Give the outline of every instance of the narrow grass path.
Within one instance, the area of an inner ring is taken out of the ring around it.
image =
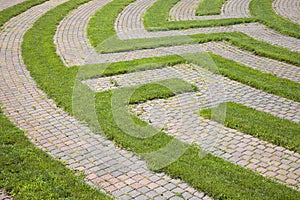
[[[0,153],[1,151],[0,162],[1,169],[0,178],[0,188],[3,188],[16,199],[83,199],[111,199],[111,198],[93,188],[85,183],[83,175],[75,171],[72,171],[68,169],[60,162],[52,158],[43,151],[34,146],[25,135],[25,134],[14,126],[0,110]]]

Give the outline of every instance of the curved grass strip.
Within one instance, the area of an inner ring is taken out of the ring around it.
[[[298,199],[300,196],[299,192],[280,184],[276,183],[253,172],[233,164],[211,155],[206,156],[204,159],[199,159],[199,149],[195,147],[190,147],[186,153],[177,161],[171,165],[163,169],[169,176],[180,178],[190,184],[195,188],[200,189],[208,194],[217,198],[243,199],[281,199],[285,198]],[[72,113],[71,104],[72,90],[78,68],[66,68],[56,53],[55,46],[53,42],[56,26],[63,17],[67,15],[70,11],[86,1],[87,0],[72,0],[50,11],[37,21],[35,24],[25,35],[22,50],[25,63],[39,86],[46,92],[49,97],[55,100],[57,104]],[[144,139],[133,138],[127,135],[117,127],[112,116],[111,109],[111,92],[97,93],[96,97],[98,116],[105,135],[116,142],[117,144],[137,153],[149,152],[158,149],[173,139],[162,132],[150,138]]]
[[[3,188],[17,199],[111,199],[85,183],[83,175],[75,175],[72,171],[68,169],[60,162],[52,158],[44,152],[33,145],[28,139],[23,132],[16,128],[4,115],[0,109],[0,153],[1,151],[0,162],[1,169],[0,178],[0,188]]]
[[[254,17],[259,21],[271,28],[276,30],[281,33],[295,37],[300,39],[300,26],[297,24],[290,21],[275,13],[275,12],[272,7],[272,4],[273,0],[252,0],[250,4],[250,11],[253,16]]]
[[[169,17],[169,12],[172,7],[181,0],[159,0],[153,4],[147,11],[143,17],[143,20],[145,28],[149,31],[168,30],[180,29],[184,29],[200,27],[204,27],[221,26],[237,24],[242,23],[246,23],[252,22],[256,21],[252,18],[238,18],[228,19],[206,20],[200,20],[178,21],[168,21]]]
[[[219,15],[221,12],[222,5],[227,1],[225,0],[202,0],[199,4],[199,5],[196,10],[196,15],[200,16],[211,15]]]
[[[0,11],[0,27],[2,27],[8,20],[17,15],[20,14],[30,8],[34,6],[38,5],[47,1],[49,0],[28,0],[26,1]]]
[[[270,114],[247,107],[241,104],[231,102],[229,103],[223,103],[223,106],[226,106],[226,116],[224,124],[228,127],[259,138],[279,146],[281,146],[299,153],[300,151],[300,137],[299,133],[300,127],[300,123],[295,123],[288,120],[277,117]],[[213,108],[209,109],[204,109],[200,111],[200,115],[206,118],[211,119],[211,113]]]

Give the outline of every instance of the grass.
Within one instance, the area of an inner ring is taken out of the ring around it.
[[[247,23],[256,21],[252,18],[236,18],[228,19],[206,20],[200,20],[178,21],[168,21],[169,17],[169,11],[175,4],[179,2],[179,0],[159,0],[153,4],[147,11],[143,17],[143,20],[145,28],[149,31],[168,30],[180,29],[184,29],[200,27],[204,27],[221,26],[237,24],[242,23]]]
[[[300,54],[296,52],[292,52],[289,50],[284,48],[271,45],[265,42],[256,40],[242,33],[226,33],[204,34],[199,34],[187,36],[163,37],[159,38],[145,39],[121,40],[117,38],[114,28],[115,19],[121,10],[125,8],[125,6],[132,2],[132,0],[114,0],[113,2],[109,3],[97,12],[91,19],[88,26],[88,37],[93,47],[100,53],[121,52],[123,51],[152,48],[166,46],[179,45],[195,43],[202,43],[212,41],[228,41],[232,44],[242,49],[253,52],[258,55],[270,58],[300,66]]]
[[[299,136],[300,125],[299,123],[295,123],[285,119],[280,118],[264,112],[253,109],[237,103],[230,102],[228,103],[223,103],[222,106],[226,106],[226,116],[224,124],[226,126],[261,139],[297,152],[300,153],[300,134]],[[204,109],[200,111],[200,115],[206,118],[216,120],[212,117],[211,113],[214,108]]]
[[[271,28],[276,30],[281,33],[300,39],[300,27],[298,24],[294,23],[275,13],[275,12],[272,7],[272,4],[273,0],[255,0],[251,1],[250,6],[251,15],[260,22]]]
[[[171,176],[180,178],[188,183],[197,189],[201,189],[206,193],[214,197],[222,199],[228,198],[233,199],[299,199],[299,192],[280,184],[276,183],[253,172],[225,161],[210,154],[199,160],[199,148],[189,145],[187,150],[178,160],[162,170]],[[24,61],[40,88],[44,90],[50,98],[54,99],[59,106],[72,113],[72,93],[77,74],[79,67],[70,68],[66,68],[60,59],[56,54],[55,46],[53,42],[56,26],[63,17],[67,15],[70,11],[86,1],[82,0],[72,0],[50,11],[39,19],[34,25],[25,35],[22,50]],[[110,139],[114,140],[116,144],[143,156],[148,153],[160,149],[174,139],[163,132],[159,132],[151,137],[142,139],[124,133],[117,125],[114,119],[111,107],[112,94],[120,90],[115,90],[102,93],[96,93],[95,99],[97,115],[104,134]],[[120,73],[133,69],[132,63],[148,65],[146,60],[127,62],[120,63],[120,69],[116,63],[110,66],[117,66],[113,69],[103,70],[108,74]],[[147,98],[155,98],[158,94],[144,96],[142,88],[140,95],[138,90],[132,98],[134,102],[143,101]],[[132,117],[137,124],[145,126],[146,124],[133,116]],[[92,76],[90,71],[78,78]],[[161,95],[166,97],[170,94],[164,94],[163,89]],[[179,62],[178,58],[170,62]],[[96,68],[92,64],[90,68]],[[158,58],[152,58],[154,60],[160,59]]]
[[[11,7],[5,9],[1,11],[0,12],[0,27],[2,27],[7,21],[13,17],[18,15],[30,8],[34,6],[38,5],[47,1],[49,0],[28,0],[21,3],[15,5]]]
[[[0,109],[0,164],[1,168],[0,177],[0,188],[3,188],[16,199],[111,199],[85,183],[83,175],[75,175],[75,173],[68,169],[60,162],[51,158],[51,157],[41,150],[35,147],[27,138],[24,133],[15,127],[4,115]]]
[[[199,4],[199,5],[196,10],[196,15],[200,16],[213,15],[217,15],[221,14],[221,10],[222,6],[226,1],[227,0],[202,0]]]

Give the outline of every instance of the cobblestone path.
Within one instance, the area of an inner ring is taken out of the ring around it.
[[[86,181],[118,199],[179,199],[178,192],[186,199],[212,199],[201,191],[197,191],[180,180],[173,179],[162,173],[151,172],[147,167],[145,162],[133,154],[117,147],[103,136],[95,134],[87,127],[61,109],[39,89],[27,70],[22,58],[21,49],[24,34],[44,13],[69,0],[51,0],[36,6],[13,18],[4,25],[0,33],[0,100],[3,111],[16,126],[23,130],[33,143],[54,157],[64,161],[69,168],[80,170],[87,175]],[[93,91],[102,91],[118,88],[110,82],[116,80],[119,88],[138,85],[173,78],[179,78],[197,86],[200,91],[180,94],[172,98],[148,101],[128,108],[135,114],[155,127],[164,129],[166,133],[188,143],[196,143],[213,154],[294,188],[300,191],[300,154],[285,149],[203,118],[197,114],[199,109],[212,106],[222,102],[232,101],[296,122],[300,123],[300,103],[269,94],[221,76],[212,74],[199,67],[191,65],[176,65],[176,66],[103,78],[83,80]],[[91,45],[87,36],[87,26],[90,19],[96,12],[113,0],[92,0],[71,12],[58,26],[54,39],[57,49],[57,53],[67,67],[78,65],[115,62],[149,57],[198,52],[211,52],[249,67],[300,83],[300,71],[298,67],[275,60],[258,56],[252,53],[240,49],[225,42],[214,42],[157,48],[117,53],[99,54]],[[142,17],[147,10],[157,0],[138,0],[128,5],[118,16],[114,25],[118,38],[122,40],[144,38],[185,35],[205,33],[231,32],[236,31],[244,33],[256,39],[284,47],[296,52],[300,52],[300,40],[295,38],[283,35],[258,23],[241,24],[221,27],[198,28],[182,30],[150,32],[146,31],[142,22]],[[249,17],[249,0],[229,0],[223,5],[220,16],[195,16],[195,10],[200,0],[181,0],[169,12],[172,20],[213,19],[226,18]],[[277,13],[297,22],[297,11],[290,11],[285,0],[277,0],[272,4]],[[4,1],[0,10],[13,5],[11,1]],[[292,0],[294,7],[299,8],[299,2]],[[0,198],[8,198],[0,191]]]
[[[274,0],[272,6],[273,4],[273,9],[280,15],[287,18],[293,22],[300,24],[300,4],[299,0]]]

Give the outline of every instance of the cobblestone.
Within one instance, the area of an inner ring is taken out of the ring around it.
[[[273,8],[277,14],[278,14],[286,18],[287,18],[293,22],[300,24],[300,5],[298,0],[274,0],[272,4]]]
[[[25,33],[34,23],[41,16],[51,9],[67,1],[68,0],[50,0],[50,1],[34,7],[15,17],[5,24],[0,35],[0,39],[1,43],[0,48],[1,59],[0,88],[0,99],[4,112],[15,125],[24,131],[29,139],[36,145],[56,158],[64,161],[68,166],[79,170],[87,175],[86,181],[99,188],[103,188],[108,193],[117,195],[116,198],[126,195],[116,191],[126,188],[134,190],[133,185],[136,181],[125,184],[130,180],[123,174],[141,175],[143,182],[151,183],[155,183],[149,179],[158,175],[148,170],[145,162],[140,160],[132,154],[114,146],[113,142],[109,141],[101,135],[95,135],[86,127],[82,125],[73,117],[69,115],[55,105],[54,101],[47,98],[44,92],[38,89],[30,74],[26,69],[21,56],[21,49],[22,39]],[[169,182],[178,182],[165,175],[156,178]],[[151,198],[151,195],[147,193],[140,193],[139,197],[145,199]],[[129,172],[122,172],[125,167]],[[163,184],[157,188],[164,188]],[[171,189],[170,194],[175,194]]]

